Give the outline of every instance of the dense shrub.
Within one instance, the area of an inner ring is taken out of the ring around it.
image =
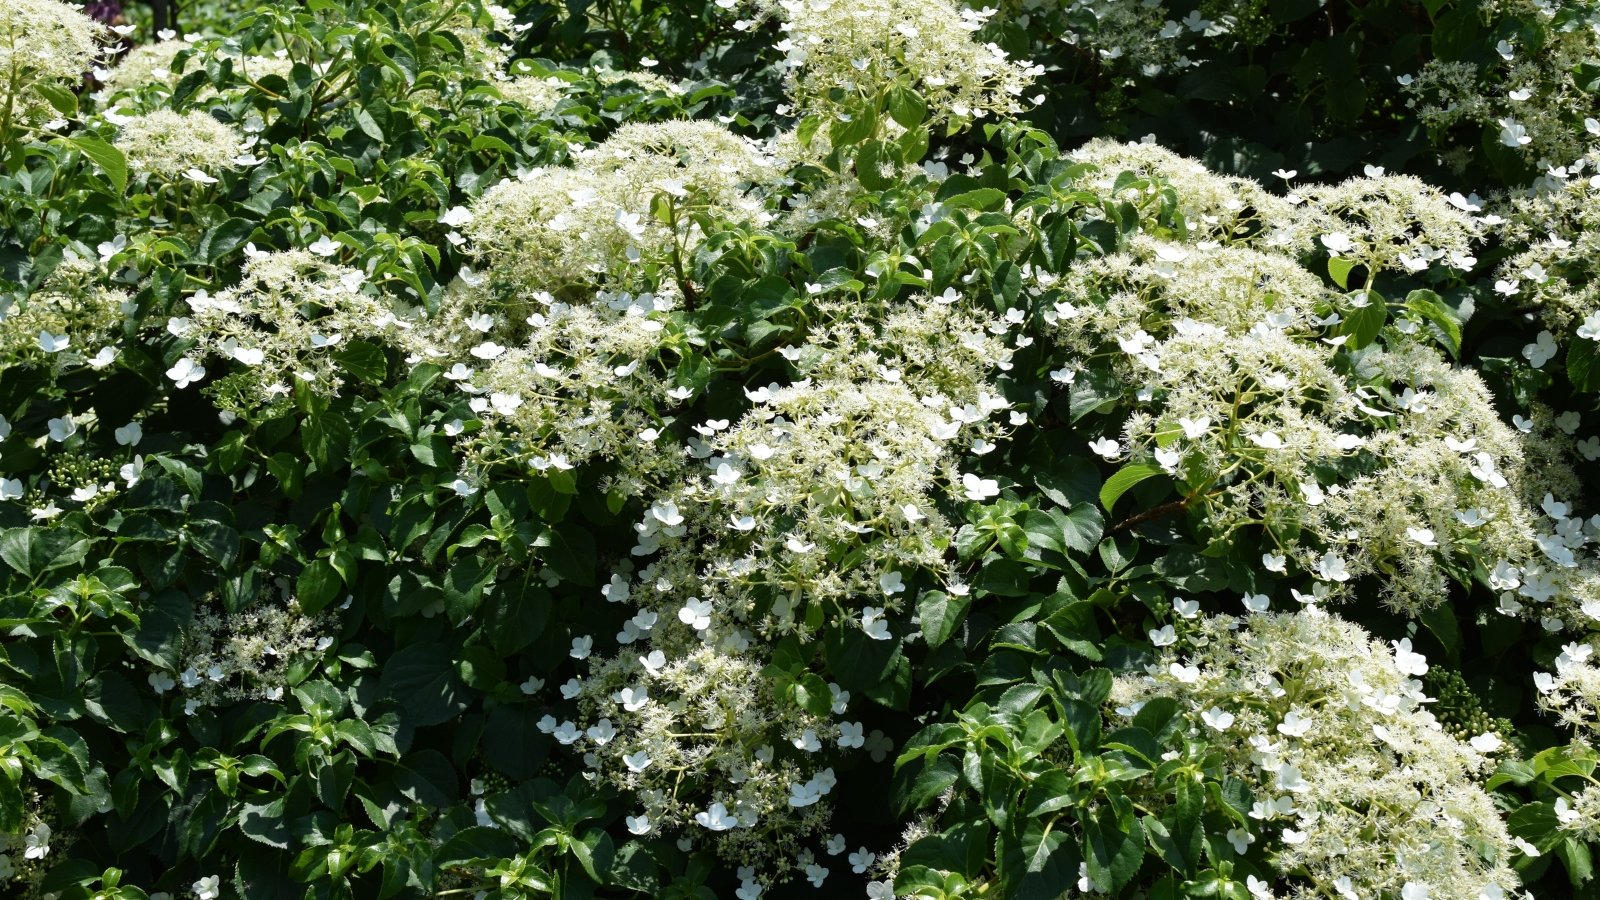
[[[57,0],[18,0],[0,10],[0,885],[8,896],[52,898],[625,897],[1173,897],[1479,900],[1595,893],[1600,525],[1589,490],[1599,461],[1600,305],[1595,285],[1600,6],[1575,0],[1300,2],[814,0],[483,5],[479,0],[196,2],[156,38],[136,7],[108,26]]]

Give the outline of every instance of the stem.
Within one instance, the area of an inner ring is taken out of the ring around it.
[[[1123,520],[1111,528],[1110,533],[1115,534],[1132,528],[1149,521],[1184,511],[1195,500],[1194,495],[1159,505],[1135,514]]]

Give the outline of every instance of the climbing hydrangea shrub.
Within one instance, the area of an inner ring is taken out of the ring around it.
[[[28,0],[0,10],[0,857],[6,896],[121,899],[535,897],[1302,898],[1425,900],[1587,895],[1600,821],[1594,778],[1600,593],[1593,253],[1592,3],[933,2],[494,5],[467,0],[192,3],[160,34],[146,12]]]

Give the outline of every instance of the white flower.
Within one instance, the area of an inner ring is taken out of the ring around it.
[[[130,462],[120,467],[119,476],[123,478],[128,487],[132,487],[140,478],[144,469],[144,456],[138,455]]]
[[[967,499],[976,502],[981,502],[998,495],[1000,491],[996,479],[983,479],[971,473],[967,473],[963,475],[962,483]]]
[[[1267,553],[1262,555],[1262,563],[1264,568],[1268,571],[1280,574],[1286,574],[1286,565],[1287,559],[1285,555]]]
[[[862,614],[862,628],[869,638],[877,640],[888,640],[892,638],[886,622],[883,618],[884,608],[878,607],[864,607]]]
[[[551,734],[561,745],[571,745],[582,737],[583,733],[573,721],[563,721]]]
[[[1284,790],[1297,793],[1309,790],[1309,785],[1304,781],[1298,768],[1286,763],[1280,765],[1276,772],[1277,780],[1280,788]]]
[[[1422,882],[1407,882],[1402,888],[1399,900],[1430,900],[1431,887],[1427,884]]]
[[[1469,467],[1470,473],[1475,477],[1492,485],[1497,488],[1504,488],[1508,486],[1508,480],[1497,471],[1494,459],[1486,452],[1479,452],[1472,457],[1473,464]]]
[[[707,811],[695,813],[694,820],[703,827],[715,832],[726,831],[738,826],[738,820],[735,816],[731,815],[723,803],[718,802],[712,804]]]
[[[1159,629],[1151,629],[1148,634],[1152,644],[1157,647],[1169,646],[1176,643],[1177,637],[1174,629],[1172,625],[1168,624]]]
[[[1303,737],[1308,733],[1313,723],[1310,718],[1302,715],[1295,709],[1291,709],[1278,724],[1275,728],[1278,732],[1290,737]]]
[[[318,240],[306,248],[311,252],[320,256],[330,257],[338,253],[341,245],[331,239],[326,235],[322,235]]]
[[[866,895],[869,900],[895,900],[895,888],[892,880],[887,881],[872,881],[867,884]]]
[[[613,696],[613,700],[623,706],[626,711],[635,712],[647,705],[649,699],[647,686],[627,686]]]
[[[569,654],[572,658],[580,660],[586,659],[591,653],[593,646],[593,640],[592,636],[584,635],[572,639]]]
[[[1234,848],[1236,852],[1242,855],[1247,851],[1249,845],[1255,841],[1255,836],[1244,829],[1235,827],[1226,832],[1226,838]]]
[[[635,835],[644,835],[650,832],[652,825],[647,815],[642,814],[638,816],[626,816],[624,821],[629,832]]]
[[[1535,369],[1540,368],[1555,356],[1559,349],[1550,330],[1544,330],[1539,333],[1534,343],[1530,343],[1523,348],[1522,354]]]
[[[641,665],[650,676],[659,676],[666,665],[665,654],[660,650],[654,650],[647,654],[638,658]]]
[[[1578,337],[1593,340],[1600,341],[1600,310],[1589,314],[1575,332]]]
[[[167,371],[166,376],[173,381],[178,389],[182,389],[205,377],[205,369],[194,360],[187,357],[182,357]]]
[[[879,577],[880,589],[887,595],[891,595],[905,591],[905,587],[903,582],[902,575],[899,571],[891,571]]]
[[[1501,739],[1491,731],[1472,737],[1469,742],[1473,749],[1480,753],[1487,754],[1497,751],[1502,745]]]
[[[77,423],[69,416],[48,419],[47,425],[50,439],[56,442],[64,442],[77,432]]]
[[[438,221],[450,228],[459,228],[473,221],[473,214],[465,206],[455,206],[440,216]]]
[[[1409,638],[1391,642],[1394,649],[1396,667],[1401,673],[1420,677],[1428,672],[1428,665],[1424,656],[1413,651],[1411,642]]]
[[[176,682],[167,672],[158,670],[147,676],[147,681],[158,695],[173,689],[176,687]]]
[[[1100,438],[1088,443],[1090,450],[1108,461],[1117,459],[1121,452],[1120,446],[1117,441],[1106,438]]]
[[[1355,246],[1348,234],[1341,232],[1336,232],[1320,236],[1319,241],[1332,255],[1337,256],[1352,251]]]
[[[860,722],[845,722],[840,724],[840,736],[837,743],[841,749],[862,748],[865,742],[864,727]]]
[[[804,808],[819,802],[822,797],[822,790],[814,780],[806,783],[791,783],[788,805],[795,808]]]
[[[1285,445],[1281,437],[1274,432],[1269,431],[1262,433],[1253,433],[1246,436],[1258,446],[1264,449],[1275,450],[1282,449]]]
[[[1345,562],[1331,551],[1327,551],[1319,561],[1318,568],[1318,577],[1325,581],[1346,582],[1351,578],[1347,570]]]
[[[713,606],[710,601],[697,598],[690,598],[678,613],[679,620],[697,631],[710,628]]]
[[[1248,612],[1259,613],[1266,612],[1270,607],[1270,598],[1264,594],[1246,594],[1241,598]]]
[[[1208,726],[1218,731],[1226,731],[1235,721],[1235,717],[1232,713],[1213,706],[1201,714],[1202,721]]]
[[[855,852],[850,854],[847,858],[852,867],[853,872],[859,874],[865,873],[876,859],[876,855],[863,846]]]
[[[198,900],[218,900],[221,894],[220,887],[220,877],[215,875],[201,877],[191,886]]]
[[[1174,597],[1172,604],[1175,612],[1181,617],[1185,619],[1193,619],[1198,615],[1199,607],[1198,601],[1186,600],[1180,597]]]
[[[1210,418],[1203,416],[1196,420],[1192,420],[1188,418],[1179,418],[1179,424],[1186,438],[1192,440],[1198,440],[1206,434],[1210,424]]]
[[[651,759],[647,752],[642,749],[632,754],[627,754],[622,757],[624,763],[629,770],[634,773],[639,773],[644,771],[651,763]]]
[[[132,421],[114,430],[114,437],[117,444],[124,446],[137,446],[142,439],[142,426],[138,421]]]
[[[70,344],[70,337],[66,333],[55,335],[46,330],[40,330],[37,340],[39,347],[47,353],[55,353],[67,349]]]
[[[1169,665],[1169,672],[1179,683],[1192,684],[1198,682],[1200,674],[1198,667],[1185,665],[1175,662]]]
[[[1527,133],[1525,127],[1511,119],[1500,119],[1499,123],[1502,127],[1500,134],[1501,143],[1506,146],[1518,149],[1532,142],[1532,138]]]

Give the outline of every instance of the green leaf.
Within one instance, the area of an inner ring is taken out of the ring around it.
[[[463,866],[478,861],[496,861],[518,855],[518,842],[508,833],[497,828],[482,826],[473,826],[461,830],[439,847],[434,856],[434,864],[440,867]]]
[[[139,607],[140,623],[138,631],[132,635],[125,635],[124,640],[135,653],[148,662],[174,672],[181,670],[182,651],[185,632],[193,617],[193,605],[190,599],[178,591],[166,590],[142,602]]]
[[[1348,278],[1352,271],[1357,267],[1358,263],[1344,257],[1332,256],[1328,262],[1328,271],[1331,278],[1343,290],[1349,290]]]
[[[42,81],[32,85],[31,89],[46,100],[56,111],[69,118],[75,118],[78,113],[78,106],[76,94],[62,85],[46,81]]]
[[[506,666],[500,655],[487,645],[475,644],[464,648],[457,665],[457,671],[465,684],[477,690],[489,692],[505,680]]]
[[[449,646],[441,643],[423,643],[401,647],[386,663],[380,680],[384,690],[397,701],[401,718],[417,726],[437,725],[449,719],[468,706],[466,690],[458,675],[455,654]]]
[[[33,578],[46,572],[80,563],[88,553],[90,542],[65,527],[43,528],[18,527],[0,531],[0,559],[23,576]]]
[[[1141,482],[1164,473],[1160,467],[1151,463],[1129,463],[1106,480],[1100,491],[1100,503],[1108,512],[1112,509],[1118,499],[1129,490]]]
[[[385,140],[384,132],[371,113],[361,106],[356,106],[355,120],[358,127],[364,134],[376,141],[381,142]]]
[[[88,134],[78,134],[61,140],[80,152],[96,164],[108,177],[115,193],[122,194],[126,192],[128,177],[128,170],[125,156],[118,148],[103,140]]]
[[[1051,900],[1062,895],[1064,886],[1076,884],[1080,859],[1077,845],[1068,829],[1055,830],[1046,822],[1039,819],[1029,819],[1016,843],[1007,842],[1007,852],[1003,861],[1002,874],[1008,886],[1003,895],[1013,900]]]
[[[855,164],[857,178],[869,191],[882,191],[894,187],[895,178],[883,175],[882,166],[885,161],[883,153],[884,145],[878,141],[867,141],[860,149],[856,157]]]
[[[1407,296],[1406,303],[1407,309],[1427,322],[1435,336],[1450,354],[1452,358],[1459,358],[1461,349],[1462,333],[1461,324],[1454,311],[1449,308],[1435,292],[1429,290],[1422,289],[1413,291]]]
[[[1588,881],[1594,877],[1593,862],[1589,846],[1576,838],[1569,836],[1555,846],[1555,852],[1562,861],[1566,869],[1570,883],[1576,886]]]
[[[995,188],[980,188],[949,197],[941,201],[942,205],[950,209],[964,209],[993,210],[1000,209],[1003,205],[1006,197],[1005,192]]]
[[[310,458],[316,465],[318,471],[325,474],[336,471],[348,465],[351,434],[350,424],[344,415],[328,412],[307,418],[304,428],[304,446]]]
[[[964,620],[971,603],[970,594],[952,597],[941,591],[929,591],[922,594],[918,601],[918,611],[924,637],[930,647],[939,647],[952,636]]]
[[[1566,370],[1575,390],[1586,393],[1600,392],[1600,340],[1578,337],[1574,336],[1567,349]]]
[[[588,530],[571,524],[562,524],[546,530],[537,545],[549,548],[542,556],[553,571],[563,579],[581,586],[589,586],[595,584],[596,550],[593,538]]]
[[[816,716],[823,717],[828,715],[832,705],[832,694],[826,681],[815,673],[807,672],[794,683],[794,698],[797,705]]]
[[[1358,349],[1372,343],[1381,331],[1388,318],[1387,304],[1374,291],[1361,292],[1365,298],[1365,305],[1344,310],[1345,319],[1339,325],[1338,334],[1350,336],[1345,346],[1351,349]]]
[[[284,819],[285,800],[281,797],[265,804],[246,803],[242,805],[237,819],[239,831],[251,839],[278,849],[288,849],[292,838],[291,833]]]
[[[960,777],[959,767],[954,759],[946,754],[917,768],[916,773],[899,791],[899,809],[904,813],[912,812],[934,802],[956,783]]]
[[[1091,503],[1097,496],[1102,483],[1098,468],[1090,461],[1081,457],[1070,457],[1058,461],[1034,477],[1035,484],[1044,495],[1058,505],[1069,510],[1083,503]]]
[[[891,117],[896,123],[907,129],[915,129],[923,123],[927,113],[927,105],[921,95],[911,88],[898,84],[890,90],[888,98],[888,110]]]
[[[859,628],[847,625],[837,625],[827,631],[824,643],[824,651],[829,670],[841,687],[894,708],[903,708],[909,698],[911,673],[909,663],[901,653],[899,640],[877,640],[870,638]]]
[[[409,753],[396,764],[392,782],[407,799],[436,808],[448,806],[458,800],[460,777],[447,757],[435,750],[423,749]]]
[[[325,559],[316,559],[309,564],[298,577],[296,584],[296,599],[302,610],[308,615],[314,615],[327,607],[338,594],[343,586],[343,581],[331,563]]]
[[[1087,600],[1067,604],[1042,621],[1039,625],[1052,635],[1064,648],[1093,661],[1101,661],[1101,634],[1094,616],[1095,605]]]
[[[1065,732],[1074,752],[1074,757],[1080,759],[1096,752],[1100,743],[1101,731],[1101,716],[1097,708],[1081,700],[1070,698],[1060,698],[1064,722],[1067,727]]]
[[[246,243],[255,231],[255,223],[241,218],[231,218],[207,230],[202,237],[196,252],[201,260],[214,265]]]
[[[1119,817],[1111,806],[1105,806],[1095,817],[1084,820],[1084,853],[1089,880],[1115,897],[1133,878],[1143,861],[1145,836],[1138,820],[1128,816],[1124,824],[1118,824]]]
[[[1075,806],[1077,802],[1073,795],[1072,777],[1061,769],[1052,769],[1030,783],[1027,790],[1027,801],[1021,807],[1025,816],[1032,819],[1044,816],[1049,813]]]
[[[1514,835],[1528,841],[1543,850],[1548,850],[1561,840],[1563,836],[1559,819],[1554,810],[1553,802],[1542,801],[1523,805],[1512,812],[1506,819],[1507,828]]]
[[[1539,752],[1532,759],[1533,772],[1541,779],[1548,783],[1552,783],[1559,778],[1575,776],[1585,778],[1591,776],[1596,768],[1597,760],[1594,751],[1584,748],[1572,746],[1557,746]]]

